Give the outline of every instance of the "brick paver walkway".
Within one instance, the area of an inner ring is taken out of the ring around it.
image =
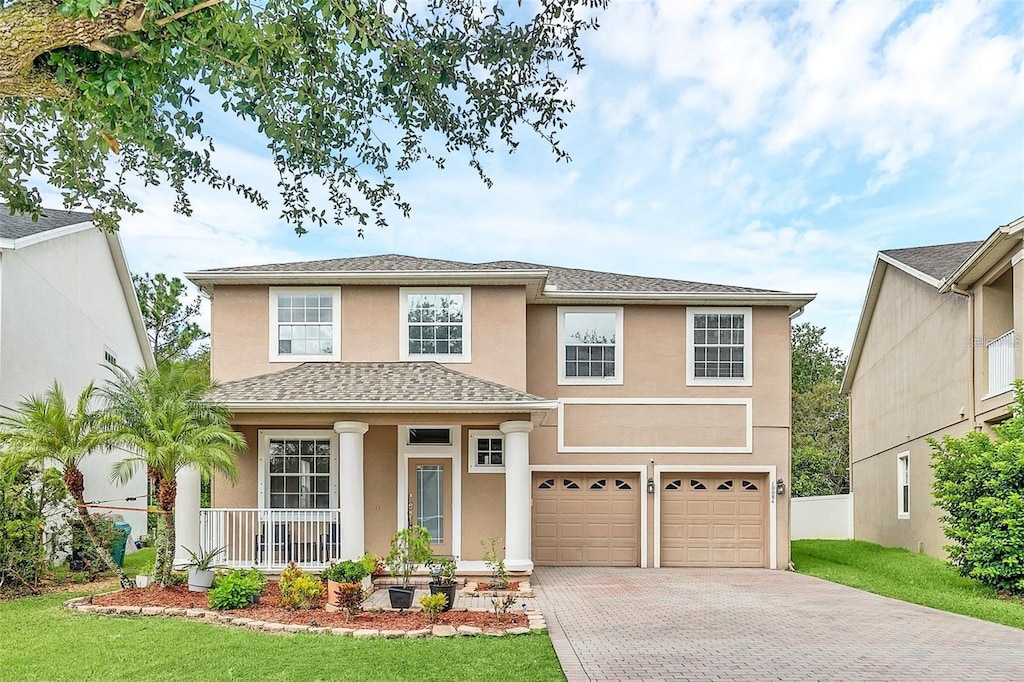
[[[795,573],[748,569],[671,569],[537,568],[532,579],[538,606],[544,611],[555,648],[569,681],[603,680],[1024,680],[1024,631],[900,602]]]

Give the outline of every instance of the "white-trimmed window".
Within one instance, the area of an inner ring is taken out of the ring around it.
[[[623,384],[623,307],[558,307],[558,383],[563,385],[582,384]]]
[[[337,509],[338,501],[337,479],[338,473],[338,440],[334,431],[293,431],[261,430],[259,442],[259,491],[260,507],[268,509]]]
[[[902,452],[897,457],[897,491],[898,503],[897,516],[901,519],[906,519],[910,517],[910,452]]]
[[[501,473],[505,472],[504,447],[504,434],[498,430],[469,430],[469,473]]]
[[[270,362],[340,361],[340,306],[341,292],[340,287],[314,287],[294,288],[270,287]]]
[[[400,342],[400,360],[427,360],[443,362],[471,362],[471,290],[467,288],[405,288],[400,289],[400,313],[401,317]]]
[[[752,309],[748,307],[729,307],[725,308],[688,308],[687,314],[688,328],[688,339],[687,385],[735,385],[748,386],[752,384],[751,350],[752,346]]]

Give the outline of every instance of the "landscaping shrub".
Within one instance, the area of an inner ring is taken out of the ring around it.
[[[255,602],[266,584],[266,578],[257,569],[237,569],[219,577],[209,594],[209,605],[211,609],[222,610],[243,608]]]
[[[935,473],[933,489],[937,505],[944,513],[941,517],[945,534],[954,543],[946,547],[952,564],[964,575],[974,578],[1001,591],[1019,594],[1024,593],[1024,383],[1017,381],[1016,386],[1016,402],[1010,419],[995,427],[995,439],[983,433],[971,432],[960,438],[944,437],[942,441],[928,440],[933,449],[931,465]]]
[[[307,574],[292,561],[283,572],[278,584],[282,594],[282,605],[289,608],[304,610],[320,606],[325,593],[324,583],[318,578]]]
[[[49,574],[51,555],[64,540],[60,532],[52,534],[49,548],[44,542],[44,530],[49,516],[54,520],[53,527],[63,531],[66,527],[62,518],[68,511],[65,503],[66,493],[58,472],[50,468],[42,472],[32,467],[11,465],[0,470],[0,589],[33,592]]]

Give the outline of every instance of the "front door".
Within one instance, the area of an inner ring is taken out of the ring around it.
[[[452,555],[452,459],[428,459],[412,458],[409,462],[409,523],[426,527],[430,533],[434,555]]]

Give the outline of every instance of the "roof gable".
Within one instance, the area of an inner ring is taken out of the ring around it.
[[[28,216],[23,214],[11,215],[9,206],[0,203],[0,239],[16,240],[39,235],[68,226],[92,222],[92,214],[61,209],[43,209],[43,213],[35,222]]]
[[[923,280],[918,274],[924,274],[930,279],[929,283],[935,285],[935,281],[940,282],[948,277],[982,245],[983,241],[964,242],[886,250],[879,252],[883,256],[905,266],[900,269],[908,272],[907,268],[916,272],[909,272]]]

